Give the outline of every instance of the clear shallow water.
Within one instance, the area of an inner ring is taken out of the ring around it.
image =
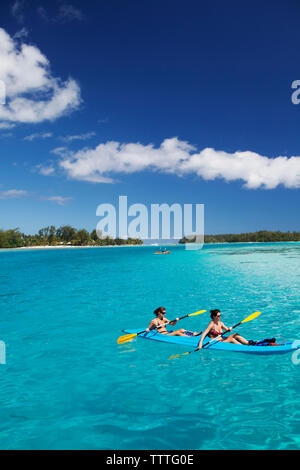
[[[259,318],[240,327],[239,332],[248,338],[275,337],[280,341],[287,339],[299,339],[300,313],[300,244],[209,245],[200,251],[187,251],[182,247],[171,247],[172,254],[165,256],[153,256],[155,247],[142,247],[0,252],[0,337],[7,345],[7,365],[0,365],[0,449],[300,449],[299,365],[292,364],[291,355],[265,357],[210,351],[203,351],[175,360],[168,359],[171,354],[185,352],[187,348],[138,339],[120,346],[116,342],[123,328],[147,327],[155,307],[165,305],[169,319],[202,309],[221,308],[224,323],[229,327],[258,309],[263,312]],[[204,328],[209,320],[208,313],[183,320],[178,326],[196,330]]]

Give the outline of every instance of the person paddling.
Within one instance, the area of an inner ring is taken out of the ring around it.
[[[202,331],[199,333],[188,331],[184,329],[180,329],[175,331],[169,332],[167,330],[165,325],[167,323],[173,326],[176,324],[179,319],[179,318],[171,322],[165,317],[166,312],[165,308],[161,306],[154,310],[154,314],[157,316],[150,323],[147,329],[145,330],[148,332],[153,329],[156,329],[159,333],[164,334],[176,336],[195,336],[199,335],[203,332]]]
[[[212,339],[216,339],[224,342],[237,344],[250,345],[254,344],[254,341],[249,341],[240,335],[236,333],[229,336],[225,338],[216,338],[225,332],[230,332],[232,329],[232,327],[229,328],[228,329],[220,319],[221,317],[221,313],[219,309],[215,309],[210,311],[211,315],[210,315],[212,320],[207,327],[203,333],[200,340],[198,347],[200,350],[202,347],[203,341],[206,336]]]

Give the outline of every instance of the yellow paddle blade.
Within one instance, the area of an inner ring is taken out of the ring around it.
[[[136,334],[126,334],[128,335],[124,335],[118,338],[117,342],[118,344],[122,344],[130,341],[138,335]]]
[[[262,313],[258,311],[256,312],[255,312],[242,321],[241,323],[244,323],[252,320],[259,316]]]
[[[169,359],[180,358],[182,356],[190,354],[192,352],[186,352],[186,353],[174,355],[170,356]]]
[[[198,311],[194,313],[189,314],[188,316],[192,316],[204,313],[205,312],[207,311],[205,310],[202,310]]]

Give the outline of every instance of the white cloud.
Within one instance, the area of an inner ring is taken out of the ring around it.
[[[28,195],[28,192],[24,190],[20,190],[12,189],[13,190],[1,191],[0,194],[0,199],[9,199],[20,198]]]
[[[29,135],[25,137],[24,136],[24,140],[28,141],[32,141],[38,139],[44,139],[52,137],[53,134],[49,132],[45,132],[43,133],[36,133]]]
[[[0,122],[0,129],[11,129],[15,127],[15,124],[6,122]]]
[[[61,5],[59,10],[58,19],[63,22],[70,22],[74,20],[83,21],[84,17],[82,13],[79,9],[70,4],[65,3]]]
[[[47,164],[49,165],[42,165],[44,164],[37,165],[31,170],[36,171],[37,171],[44,176],[49,176],[54,175],[55,171],[55,169],[51,163]]]
[[[37,11],[38,15],[46,22],[61,23],[68,23],[74,21],[83,21],[85,18],[81,10],[73,5],[64,2],[60,6],[57,12],[54,16],[50,16],[47,10],[42,6],[38,6]]]
[[[48,120],[52,121],[76,109],[79,105],[81,101],[80,94],[80,89],[76,81],[70,78],[64,82],[59,78],[53,76],[50,69],[50,65],[48,60],[37,47],[24,43],[19,46],[19,41],[9,36],[4,29],[0,28],[0,79],[5,84],[6,94],[6,104],[0,107],[0,121],[19,123],[36,123]]]
[[[18,39],[23,39],[29,35],[28,30],[24,27],[22,27],[22,29],[18,31],[14,34],[13,39],[17,40]]]
[[[61,156],[65,155],[68,150],[67,148],[62,146],[63,147],[58,147],[50,151],[55,155],[57,155]]]
[[[177,138],[171,138],[163,141],[159,147],[155,148],[152,144],[146,145],[138,143],[130,143],[122,144],[118,142],[109,142],[99,145],[95,148],[85,148],[76,152],[72,152],[64,148],[56,149],[56,153],[60,156],[59,165],[66,173],[69,178],[97,183],[114,183],[113,175],[122,174],[127,174],[145,171],[160,172],[181,176],[188,175],[195,175],[207,180],[223,179],[227,182],[240,180],[244,182],[243,187],[250,189],[273,189],[280,185],[289,188],[300,188],[300,157],[296,156],[279,156],[275,158],[270,158],[251,151],[237,151],[233,153],[207,148],[200,151],[188,143]]]
[[[82,133],[84,134],[73,135],[63,136],[59,137],[60,140],[64,142],[71,142],[75,140],[87,140],[95,136],[97,134],[94,132],[93,132]]]
[[[12,3],[11,8],[11,12],[13,17],[15,18],[18,23],[23,23],[24,21],[24,0],[16,0]]]
[[[51,196],[51,197],[44,198],[44,199],[55,203],[62,206],[66,205],[72,198],[70,197],[55,196]]]

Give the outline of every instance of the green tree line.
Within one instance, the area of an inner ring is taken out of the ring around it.
[[[36,235],[28,235],[21,232],[18,228],[7,230],[0,230],[0,248],[12,248],[38,246],[56,246],[60,245],[83,246],[97,246],[120,245],[139,245],[143,244],[142,240],[133,238],[123,239],[119,238],[103,237],[99,238],[95,229],[90,234],[87,230],[83,229],[78,230],[69,225],[65,225],[58,228],[54,226],[50,226],[40,229]]]
[[[293,232],[269,231],[264,230],[260,231],[247,233],[233,234],[207,235],[205,235],[204,238],[205,243],[224,243],[247,242],[281,242],[300,241],[300,232]],[[178,242],[182,244],[192,242],[196,239],[188,239],[184,237]]]

